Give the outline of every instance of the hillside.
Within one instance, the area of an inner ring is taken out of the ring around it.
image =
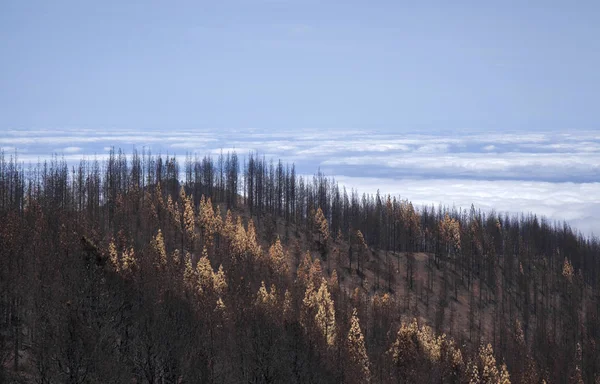
[[[0,352],[0,379],[8,382],[267,383],[359,383],[426,382],[539,383],[596,382],[600,377],[600,288],[600,247],[596,239],[585,238],[563,224],[552,224],[532,215],[518,217],[442,208],[415,209],[410,202],[387,196],[369,196],[339,188],[334,180],[318,174],[311,180],[296,177],[294,167],[250,156],[242,168],[235,153],[217,160],[187,157],[182,173],[176,158],[114,152],[106,163],[84,162],[71,169],[60,159],[30,169],[0,156]]]

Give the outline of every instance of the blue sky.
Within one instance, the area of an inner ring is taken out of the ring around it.
[[[600,2],[510,2],[320,1],[304,0],[136,2],[116,1],[38,1],[2,0],[0,10],[0,129],[88,128],[93,129],[254,129],[265,131],[280,129],[374,129],[379,131],[550,130],[597,129],[600,93]]]

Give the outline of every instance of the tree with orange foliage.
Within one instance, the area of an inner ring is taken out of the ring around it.
[[[222,232],[225,238],[231,241],[231,240],[235,234],[236,227],[235,226],[232,215],[231,211],[228,209],[226,213],[226,215],[224,223],[222,228]]]
[[[339,289],[339,281],[337,271],[338,270],[334,269],[331,274],[329,281],[329,284],[330,290],[334,291],[338,291]]]
[[[231,245],[232,255],[235,261],[240,260],[246,257],[247,235],[246,231],[242,223],[241,217],[238,216],[233,235],[231,241]]]
[[[320,285],[321,281],[323,278],[323,272],[320,259],[316,258],[315,258],[311,266],[309,273],[309,277],[312,281],[315,286],[316,287]]]
[[[317,326],[321,331],[328,346],[332,346],[334,344],[336,337],[336,327],[334,303],[329,292],[327,283],[325,279],[323,279],[320,287],[316,294],[316,298],[315,299],[317,308],[317,312],[315,316],[315,319]]]
[[[275,243],[269,248],[269,267],[272,273],[277,275],[282,276],[286,275],[288,271],[287,258],[280,241],[279,236],[275,239]]]
[[[180,192],[180,204],[182,208],[182,221],[182,250],[185,243],[190,251],[193,252],[194,248],[195,240],[196,236],[195,229],[195,224],[196,220],[192,196],[187,196],[184,188],[182,185]]]
[[[329,291],[327,281],[322,278],[318,290],[316,290],[313,281],[309,282],[305,291],[305,295],[302,304],[302,309],[300,321],[308,335],[313,340],[322,340],[324,345],[331,346],[335,343],[336,335],[336,328],[334,302]],[[313,329],[318,330],[318,335],[313,335]]]
[[[184,263],[185,264],[184,271],[183,279],[184,283],[184,287],[189,290],[192,290],[197,279],[196,271],[194,270],[190,253],[186,252]]]
[[[453,341],[444,334],[436,336],[431,327],[425,325],[419,326],[415,318],[410,324],[402,323],[395,340],[388,352],[392,359],[395,370],[394,374],[398,380],[406,382],[420,382],[425,376],[433,382],[460,382],[463,375],[463,363],[462,354]],[[433,377],[434,371],[439,377]]]
[[[347,382],[352,383],[369,383],[371,378],[370,368],[370,364],[366,349],[364,338],[360,326],[357,310],[354,307],[350,322],[350,328],[347,337],[347,348],[349,363],[347,374]]]
[[[509,375],[504,364],[499,369],[496,360],[492,346],[489,343],[480,345],[479,353],[475,363],[477,366],[478,378],[479,382],[483,384],[510,383]],[[476,379],[475,377],[471,377],[472,381]]]
[[[296,272],[298,281],[301,285],[306,286],[311,280],[311,270],[313,262],[312,263],[312,258],[309,251],[307,251],[304,257],[298,267]]]
[[[326,253],[327,244],[329,237],[329,229],[327,220],[320,206],[315,213],[314,218],[314,223],[316,230],[318,234],[318,242],[319,248],[322,254]]]
[[[249,219],[247,227],[246,238],[247,243],[246,248],[248,253],[253,260],[258,260],[262,257],[262,253],[261,246],[259,245],[253,220]]]
[[[213,272],[207,252],[206,247],[203,249],[202,256],[197,263],[196,270],[197,282],[196,286],[197,292],[201,295],[212,292],[214,286],[213,281]]]
[[[460,225],[459,221],[453,218],[452,219],[447,213],[444,218],[440,223],[440,227],[442,236],[446,249],[447,254],[449,258],[453,256],[459,252],[461,248],[461,244]]]
[[[452,260],[454,269],[454,273],[453,275],[455,299],[458,297],[459,263],[458,257],[461,250],[461,235],[460,222],[446,214],[444,218],[440,223],[440,229],[442,240],[445,245],[446,251],[446,260]]]
[[[160,228],[157,233],[154,237],[151,242],[151,247],[152,251],[156,258],[156,264],[162,267],[166,267],[167,263],[167,255],[165,247],[164,238]]]
[[[572,283],[574,274],[574,270],[572,265],[568,258],[567,259],[565,256],[562,270],[562,274],[568,283]]]
[[[286,322],[290,322],[295,319],[293,319],[293,311],[294,313],[293,305],[292,296],[291,292],[287,289],[286,289],[284,294],[283,309],[283,313],[284,319]]]
[[[356,234],[356,245],[357,253],[356,251],[357,257],[357,270],[359,274],[360,272],[360,264],[361,260],[365,257],[368,247],[361,231],[357,229]]]
[[[108,248],[109,255],[109,259],[115,271],[118,272],[120,271],[120,262],[118,257],[118,253],[114,242],[112,239],[109,244],[109,250]]]
[[[226,279],[224,270],[222,265],[219,265],[219,267],[216,273],[213,273],[213,289],[214,291],[219,297],[223,296],[228,286]]]
[[[130,249],[125,249],[123,253],[121,258],[122,262],[121,270],[124,272],[131,272],[136,266],[136,261],[133,247],[128,248]]]
[[[204,244],[204,246],[208,249],[212,248],[215,233],[217,230],[217,223],[215,219],[215,214],[212,205],[211,198],[205,199],[204,194],[200,199],[198,219]]]
[[[274,316],[277,306],[277,297],[276,288],[274,284],[271,285],[270,290],[271,291],[267,290],[266,286],[264,281],[262,281],[261,286],[258,291],[256,299],[255,304],[261,308],[267,313]]]
[[[217,248],[220,247],[220,243],[221,239],[220,235],[223,231],[223,229],[224,223],[222,218],[221,213],[220,205],[217,205],[214,211],[213,222],[213,230],[214,234],[213,235],[216,239],[216,244]]]

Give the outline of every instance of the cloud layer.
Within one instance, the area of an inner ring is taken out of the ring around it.
[[[71,129],[17,131],[9,130],[0,135],[0,147],[9,153],[17,150],[21,161],[34,163],[56,152],[72,163],[83,157],[103,159],[112,146],[130,152],[133,148],[150,150],[154,153],[182,155],[191,153],[215,155],[234,150],[242,157],[250,151],[296,163],[298,172],[310,174],[320,169],[348,186],[357,188],[361,191],[374,192],[375,184],[383,193],[396,193],[422,204],[440,203],[468,207],[473,203],[481,208],[515,212],[535,212],[557,220],[565,219],[587,232],[600,232],[600,202],[593,196],[600,196],[600,133],[593,131],[581,132],[489,133],[475,132],[464,134],[445,132],[425,134],[406,132],[395,134],[388,133],[338,130],[306,130],[302,132],[281,131],[269,133],[263,131],[243,130],[204,131],[190,130],[144,132],[121,130],[97,131],[77,128]]]
[[[454,206],[458,209],[469,209],[471,204],[486,211],[506,212],[511,214],[532,213],[544,216],[553,221],[561,222],[565,220],[586,235],[599,232],[600,202],[600,183],[577,183],[567,182],[563,183],[510,181],[504,180],[497,181],[448,179],[391,179],[340,176],[335,179],[342,185],[358,189],[368,193],[376,193],[378,189],[382,192],[398,195],[411,201],[417,205],[437,206],[441,204]]]

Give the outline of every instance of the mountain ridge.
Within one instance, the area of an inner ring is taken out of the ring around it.
[[[598,242],[574,233],[568,226],[552,227],[542,218],[487,215],[472,208],[470,213],[441,209],[416,210],[410,202],[389,196],[348,194],[319,173],[311,180],[295,179],[294,168],[251,156],[242,173],[236,154],[221,157],[216,166],[208,156],[198,162],[187,158],[182,182],[176,159],[113,153],[104,165],[82,162],[76,170],[58,161],[38,167],[26,178],[24,167],[0,159],[0,197],[2,257],[3,367],[8,377],[83,382],[103,380],[147,382],[187,380],[193,382],[279,382],[289,375],[297,382],[392,382],[396,381],[497,382],[511,382],[594,382],[598,372]],[[48,323],[54,331],[47,333],[41,325]],[[115,316],[128,324],[114,323]]]

